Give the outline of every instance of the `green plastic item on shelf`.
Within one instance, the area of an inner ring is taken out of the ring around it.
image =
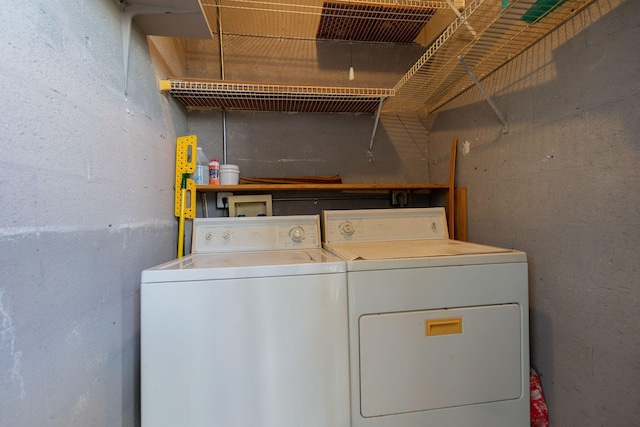
[[[535,23],[564,3],[565,0],[537,0],[535,4],[531,8],[525,12],[521,18],[521,20],[531,24]]]

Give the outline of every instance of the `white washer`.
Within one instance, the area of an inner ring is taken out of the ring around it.
[[[349,400],[347,295],[345,262],[321,249],[319,216],[195,219],[193,235],[193,254],[141,272],[141,390],[143,427],[302,427],[346,427],[350,425]]]
[[[325,248],[347,260],[349,315],[352,427],[463,427],[525,427],[529,425],[529,364],[527,260],[524,252],[449,240],[444,208],[339,211],[324,211],[323,216],[323,242]]]

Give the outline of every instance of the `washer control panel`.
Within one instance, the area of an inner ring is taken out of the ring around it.
[[[217,218],[198,218],[194,219],[192,238],[192,253],[203,253],[289,249],[309,249],[321,247],[320,236],[320,220],[318,215],[301,215],[295,216],[241,217]]]
[[[343,242],[388,241],[399,240],[448,239],[448,233],[446,215],[443,207],[432,208],[379,209],[327,211],[323,211],[323,243]]]

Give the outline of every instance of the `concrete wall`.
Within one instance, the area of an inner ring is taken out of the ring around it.
[[[469,188],[470,240],[521,249],[529,252],[533,365],[540,370],[555,426],[638,425],[640,372],[638,258],[637,243],[640,238],[638,133],[640,65],[638,54],[640,3],[634,0],[600,0],[566,26],[483,82],[511,123],[511,132],[502,136],[500,123],[474,88],[426,119],[429,135],[418,118],[383,116],[371,157],[366,155],[374,119],[369,115],[253,113],[228,113],[228,162],[239,164],[244,176],[341,175],[346,182],[447,182],[449,140],[459,137],[458,184]],[[124,94],[120,11],[111,0],[97,2],[36,0],[0,10],[2,36],[0,73],[5,100],[2,104],[0,199],[4,208],[0,216],[0,426],[131,426],[139,424],[139,293],[139,271],[174,257],[173,178],[175,136],[196,133],[209,156],[222,157],[221,113],[195,112],[188,115],[169,98],[158,93],[146,41],[134,26],[128,94]],[[282,213],[323,209],[312,201],[299,206],[281,204]],[[386,79],[388,72],[372,68],[371,74]],[[468,141],[470,153],[463,155],[463,141]]]
[[[339,175],[346,183],[428,183],[427,132],[417,115],[381,115],[370,154],[369,150],[375,123],[375,114],[249,112],[227,111],[226,116],[227,148],[227,163],[240,165],[242,177],[281,177]],[[423,48],[418,45],[392,45],[376,43],[355,43],[351,47],[356,78],[351,83],[348,79],[350,48],[347,42],[265,39],[241,37],[226,37],[225,74],[229,80],[315,84],[338,86],[392,87],[421,55]],[[320,213],[323,208],[389,207],[389,197],[384,194],[362,195],[316,194],[275,194],[274,213],[282,214]],[[189,132],[198,135],[199,142],[208,156],[224,160],[222,114],[214,111],[194,111],[189,114]],[[219,78],[218,50],[216,41],[187,40],[184,45],[189,77]],[[289,199],[301,197],[321,197],[298,203]],[[416,205],[429,203],[428,198],[420,197],[415,199]],[[210,216],[219,216],[224,213],[212,207],[209,211]],[[349,203],[345,204],[332,198],[345,196]],[[164,61],[157,61],[162,64],[170,62],[170,56]],[[180,68],[167,66],[172,71]]]
[[[469,232],[471,241],[517,248],[529,253],[530,277],[532,363],[540,372],[554,426],[638,426],[640,422],[640,256],[640,121],[640,2],[633,0],[600,0],[591,5],[568,24],[482,82],[510,123],[510,132],[502,135],[502,125],[475,87],[428,118],[430,166],[433,180],[445,177],[450,138],[459,137],[457,184],[469,189]],[[469,154],[463,154],[464,143],[469,145]]]
[[[372,151],[368,153],[375,122],[374,114],[343,114],[259,112],[227,111],[226,116],[227,150],[226,155],[227,163],[240,165],[242,177],[286,177],[320,175],[340,175],[345,183],[425,183],[428,177],[427,134],[417,115],[383,115],[378,125]],[[232,81],[269,82],[294,84],[391,88],[421,55],[425,49],[416,44],[395,45],[375,43],[297,40],[232,36],[225,36],[225,79]],[[164,37],[152,37],[152,45],[159,47],[154,59],[170,76],[182,72],[192,78],[220,79],[219,45],[217,40],[182,39],[178,41]],[[223,164],[223,119],[220,111],[194,111],[189,114],[189,133],[198,135],[199,143],[209,157],[217,157]],[[296,193],[275,195],[274,212],[278,214],[318,213],[322,210],[342,206],[339,200],[326,201],[341,194]],[[389,207],[389,198],[385,195],[352,195],[347,198],[352,202],[344,207]],[[225,214],[210,204],[209,216],[219,216]],[[351,60],[355,70],[355,81],[347,80]],[[290,198],[314,197],[307,202],[294,203]],[[184,57],[184,64],[174,63],[175,56]],[[428,199],[423,197],[415,202],[428,203]]]
[[[392,88],[421,56],[425,49],[417,44],[401,44],[288,39],[226,35],[224,39],[224,79],[230,81],[336,86]],[[151,36],[151,44],[158,47],[154,60],[165,69],[167,77],[207,79],[221,79],[220,52],[218,38],[202,39]],[[349,81],[349,68],[352,63],[355,77],[353,81]]]
[[[242,177],[285,177],[339,174],[346,183],[425,183],[428,179],[427,132],[416,115],[383,115],[380,119],[372,149],[368,154],[375,123],[375,114],[341,114],[226,111],[227,152],[223,152],[223,117],[221,111],[193,111],[188,114],[189,133],[197,135],[199,144],[209,158],[217,157],[223,163],[226,155],[227,163],[240,165]],[[314,85],[391,88],[398,81],[423,53],[424,48],[417,44],[395,44],[301,40],[232,36],[225,36],[224,72],[225,80]],[[219,44],[216,38],[211,40],[152,36],[150,40],[154,63],[164,77],[221,79]],[[342,196],[354,203],[342,207],[389,207],[389,197],[385,194],[366,195],[306,194],[297,192],[290,194],[274,194],[274,214],[320,213],[322,209],[337,208],[343,204],[338,200],[326,200]],[[209,196],[209,216],[222,216],[224,212],[211,203],[214,193]],[[356,79],[349,82],[348,73],[352,55]],[[414,200],[416,205],[429,203],[428,197],[419,196]],[[290,198],[312,198],[306,202],[294,203]],[[198,215],[203,215],[198,202]]]
[[[114,1],[67,1],[33,0],[0,9],[0,57],[0,85],[3,90],[0,167],[0,425],[8,427],[27,426],[134,426],[139,424],[139,279],[143,269],[175,257],[176,230],[173,215],[173,181],[175,136],[186,133],[186,115],[159,92],[144,36],[134,28],[128,92],[125,96],[120,13]]]
[[[242,177],[283,177],[339,175],[345,183],[428,183],[427,134],[423,125],[415,116],[381,116],[371,153],[368,153],[374,122],[373,114],[324,114],[320,113],[296,114],[272,112],[227,112],[227,163],[239,165]],[[308,194],[296,192],[291,194],[273,194],[274,198],[320,197],[320,201],[311,199],[304,203],[294,203],[290,200],[274,202],[274,211],[278,214],[309,214],[320,213],[323,209],[376,207],[381,208],[391,206],[387,194]],[[191,133],[197,134],[204,151],[209,156],[223,160],[222,123],[221,112],[201,112],[189,113],[189,128]],[[428,197],[416,197],[414,206],[428,206]],[[321,201],[328,197],[347,197],[346,204],[339,200]],[[210,216],[220,216],[224,213],[212,207],[209,211]]]

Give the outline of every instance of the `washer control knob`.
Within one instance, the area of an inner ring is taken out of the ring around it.
[[[206,240],[212,240],[214,236],[212,232],[210,232],[206,234],[205,237]]]
[[[355,233],[355,229],[350,221],[346,221],[342,223],[341,223],[339,227],[340,230],[343,235],[347,235],[349,236]]]
[[[303,228],[299,226],[296,226],[290,230],[289,234],[291,238],[294,242],[301,242],[304,238],[305,233]]]
[[[431,228],[435,231],[437,231],[437,224],[436,222],[432,222],[431,224]]]
[[[224,240],[230,240],[232,236],[231,232],[227,231],[225,231],[222,236]]]

